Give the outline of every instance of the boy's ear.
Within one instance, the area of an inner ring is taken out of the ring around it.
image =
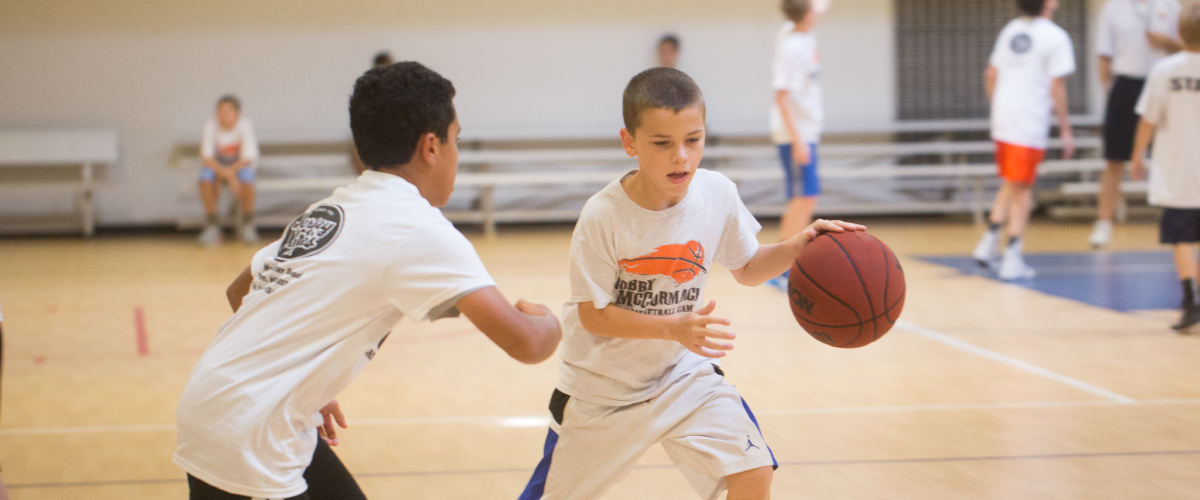
[[[633,157],[637,156],[636,146],[633,135],[624,127],[620,131],[622,145],[628,156]]]
[[[427,164],[433,164],[436,156],[442,144],[434,133],[430,132],[422,135],[418,141],[416,150],[416,154],[419,155],[423,162]]]

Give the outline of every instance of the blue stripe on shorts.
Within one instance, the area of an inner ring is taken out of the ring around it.
[[[535,469],[533,475],[518,500],[538,500],[543,496],[554,449],[558,439],[558,434],[551,430],[549,430],[544,446],[544,456]]]
[[[818,172],[818,159],[817,144],[809,142],[810,152],[810,160],[808,164],[797,168],[793,165],[792,156],[792,148],[790,144],[781,144],[777,146],[786,178],[785,189],[786,198],[790,200],[798,196],[813,197],[821,194],[821,187]]]

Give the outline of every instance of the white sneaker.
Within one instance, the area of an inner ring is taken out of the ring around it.
[[[253,224],[244,224],[241,229],[241,238],[243,243],[247,245],[255,245],[258,241],[258,237],[256,229]]]
[[[207,225],[202,231],[199,236],[198,241],[201,246],[208,247],[214,247],[220,244],[222,238],[220,228],[216,225]]]
[[[998,241],[999,231],[986,231],[978,243],[972,254],[979,266],[987,268],[995,265],[997,259],[996,252],[996,248]]]
[[[1113,228],[1113,225],[1111,221],[1097,220],[1095,224],[1094,229],[1089,239],[1090,243],[1093,248],[1099,248],[1108,245],[1111,240]]]
[[[1021,248],[1022,244],[1018,243],[1017,245],[1011,246],[1006,250],[1002,259],[998,273],[998,278],[1005,281],[1031,279],[1035,277],[1037,273],[1035,269],[1029,266],[1024,262]]]

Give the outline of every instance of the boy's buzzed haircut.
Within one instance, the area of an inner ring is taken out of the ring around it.
[[[677,50],[679,50],[680,46],[680,41],[678,37],[674,34],[667,34],[660,37],[659,45],[668,44]]]
[[[350,124],[355,146],[363,163],[373,170],[410,163],[420,137],[427,133],[432,133],[443,142],[448,140],[449,127],[456,117],[453,101],[456,92],[452,82],[417,62],[399,62],[391,65],[373,68],[364,73],[356,82],[350,101]]]
[[[791,21],[799,24],[808,13],[811,9],[811,0],[782,0],[781,9],[786,18]]]
[[[1045,5],[1045,0],[1017,0],[1017,5],[1022,14],[1036,17],[1042,15]]]
[[[1200,4],[1193,3],[1184,7],[1180,13],[1179,20],[1179,31],[1180,37],[1184,44],[1191,48],[1200,48]]]
[[[230,104],[236,110],[240,112],[241,108],[240,100],[236,96],[232,94],[227,94],[220,97],[217,103],[217,107],[219,107],[223,104]]]
[[[625,127],[632,135],[641,124],[641,113],[648,109],[669,109],[676,113],[686,108],[699,105],[702,115],[706,112],[703,96],[697,84],[686,74],[676,69],[665,67],[656,67],[642,72],[632,78],[625,89],[623,96],[623,116]]]

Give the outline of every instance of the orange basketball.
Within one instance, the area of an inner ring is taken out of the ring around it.
[[[894,254],[883,242],[866,232],[846,232],[821,234],[802,250],[795,260],[789,274],[788,297],[795,320],[813,337],[828,345],[843,348],[858,348],[876,341],[893,327],[903,309],[906,287],[903,271]]]

